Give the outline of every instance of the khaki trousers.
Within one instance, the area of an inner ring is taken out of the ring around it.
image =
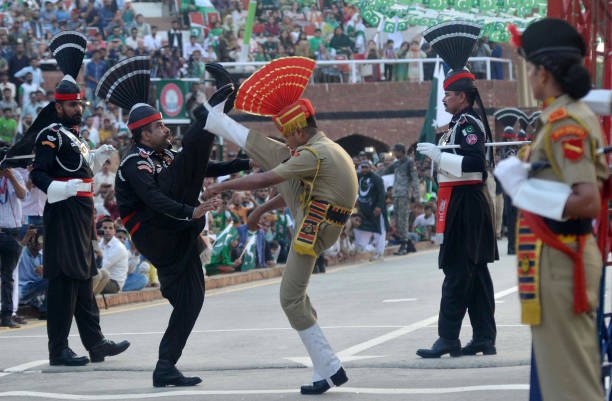
[[[591,309],[588,313],[575,314],[573,310],[573,261],[563,253],[547,246],[542,247],[540,270],[540,283],[542,311],[542,323],[531,328],[535,356],[542,397],[544,401],[602,401],[604,396],[601,381],[601,364],[598,341],[596,311],[599,304],[599,287],[602,266],[601,257],[594,238],[590,235],[585,246],[584,260],[588,301]],[[568,245],[576,249],[576,243]]]
[[[306,291],[316,260],[314,256],[298,254],[291,245],[282,279],[280,289],[280,299],[281,305],[292,327],[299,331],[308,329],[316,323],[317,319],[316,311],[312,305]],[[261,167],[265,170],[270,170],[290,157],[290,149],[281,143],[268,138],[251,131],[247,138],[245,150],[249,156]],[[297,231],[304,217],[304,213],[299,199],[302,192],[301,182],[295,178],[277,185],[278,190],[294,217]],[[319,232],[314,249],[317,255],[321,254],[324,250],[330,248],[337,240],[341,232],[341,228],[323,222],[319,228]]]

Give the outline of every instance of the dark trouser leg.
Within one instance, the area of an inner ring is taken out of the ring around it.
[[[183,349],[200,312],[204,301],[205,290],[204,289],[204,278],[199,257],[194,251],[190,256],[189,265],[184,270],[183,274],[168,286],[164,286],[163,279],[160,275],[162,291],[163,296],[168,299],[174,309],[173,310],[166,330],[159,346],[159,359],[168,361],[174,365],[180,357]]]
[[[530,383],[529,401],[542,401],[542,397],[539,382],[536,363],[534,352],[532,346],[531,357]]]
[[[89,350],[95,345],[99,343],[104,338],[100,328],[99,315],[99,311],[93,291],[92,284],[92,279],[86,280],[75,280],[78,290],[74,315],[79,332],[81,340],[86,349]]]
[[[186,203],[195,206],[198,202],[198,196],[202,188],[204,179],[213,142],[215,136],[208,132],[203,130],[203,124],[200,122],[196,122],[188,129],[183,138],[183,148],[176,156],[170,167],[164,170],[159,180],[162,191],[178,202]]]
[[[492,280],[486,264],[482,264],[473,266],[473,281],[471,290],[468,296],[467,308],[473,330],[473,338],[476,340],[491,340],[494,344],[496,337],[496,328],[494,315],[495,309],[495,304]]]
[[[508,226],[508,253],[513,254],[515,253],[515,248],[516,244],[515,239],[516,235],[516,231],[517,213],[518,213],[517,208],[511,205],[511,199],[505,194],[504,202],[508,202],[509,205],[507,222]]]
[[[449,340],[454,340],[458,339],[463,319],[467,309],[467,302],[471,284],[472,278],[467,266],[460,264],[444,269],[445,277],[442,288],[442,295],[438,323],[438,333],[440,337]]]
[[[1,316],[3,321],[4,320],[10,319],[13,309],[13,303],[12,299],[13,295],[13,272],[17,265],[21,248],[14,237],[5,233],[0,233],[0,275],[1,285],[0,289],[1,295],[0,299],[2,303]]]
[[[47,303],[47,329],[49,341],[49,348],[50,358],[58,357],[62,350],[68,347],[68,337],[77,299],[77,281],[61,275],[49,280]]]

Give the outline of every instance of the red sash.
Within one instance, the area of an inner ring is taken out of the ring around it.
[[[573,288],[574,296],[574,313],[588,312],[589,306],[586,291],[586,283],[583,256],[583,251],[587,235],[578,235],[578,252],[574,251],[560,240],[552,231],[540,216],[521,209],[525,221],[531,230],[542,242],[551,247],[562,252],[573,260],[574,264],[574,284]]]
[[[445,231],[446,216],[452,193],[453,187],[457,186],[479,184],[483,182],[479,180],[473,180],[471,181],[463,181],[445,182],[439,183],[438,194],[437,220],[436,229],[436,234],[443,234]]]

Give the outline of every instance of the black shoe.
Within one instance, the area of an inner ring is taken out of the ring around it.
[[[0,323],[0,327],[14,328],[18,328],[22,327],[11,318],[6,318],[8,319],[2,319],[2,321]]]
[[[407,253],[412,253],[417,252],[416,248],[414,244],[410,239],[406,244],[406,249]]]
[[[38,318],[40,320],[47,320],[47,314],[48,313],[41,311]]]
[[[316,395],[321,394],[325,392],[330,389],[330,386],[326,380],[321,380],[309,385],[301,386],[301,394],[308,395]],[[335,386],[340,386],[348,381],[348,376],[347,378],[346,372],[343,367],[339,367],[341,368],[330,378],[332,382]]]
[[[153,387],[178,386],[193,386],[202,382],[201,377],[186,377],[172,364],[168,361],[163,360],[159,360],[153,373]]]
[[[15,323],[20,324],[27,324],[27,322],[25,318],[21,316],[17,315],[15,316],[13,316],[12,319]]]
[[[449,340],[439,337],[434,343],[431,349],[419,349],[416,353],[423,358],[439,358],[443,355],[449,353],[451,357],[458,357],[462,355],[461,350],[461,345],[460,340]]]
[[[394,255],[404,255],[408,253],[407,248],[406,250],[407,243],[403,242],[401,242],[400,249],[399,247],[398,251],[394,252]]]
[[[89,351],[91,360],[93,362],[103,362],[106,356],[113,356],[121,353],[129,347],[130,343],[127,341],[123,341],[119,343],[116,343],[107,339],[103,339],[101,342],[93,346]]]
[[[490,340],[476,340],[472,339],[466,346],[461,349],[462,355],[475,355],[481,352],[485,355],[496,355],[496,348],[494,342]]]
[[[53,358],[52,356],[50,359],[50,365],[55,366],[59,365],[70,366],[82,366],[88,364],[90,359],[85,356],[80,357],[75,354],[70,348],[65,348],[58,357]]]

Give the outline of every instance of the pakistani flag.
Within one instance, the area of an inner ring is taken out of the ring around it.
[[[189,12],[190,26],[190,35],[196,36],[197,40],[202,40],[204,37],[204,30],[206,25],[204,21],[204,15],[200,12]]]
[[[241,271],[247,271],[256,268],[256,259],[257,231],[254,232],[248,231],[248,238],[245,244],[242,256],[242,262]]]
[[[445,111],[442,101],[444,95],[444,91],[442,83],[444,80],[444,73],[441,63],[438,69],[434,75],[432,82],[432,88],[430,94],[429,102],[423,126],[417,142],[424,142],[435,143],[436,129],[449,123],[452,116]]]
[[[217,236],[212,249],[210,262],[206,266],[207,275],[211,275],[219,273],[218,266],[232,266],[231,255],[231,243],[235,240],[239,238],[238,232],[231,221],[222,232]]]

